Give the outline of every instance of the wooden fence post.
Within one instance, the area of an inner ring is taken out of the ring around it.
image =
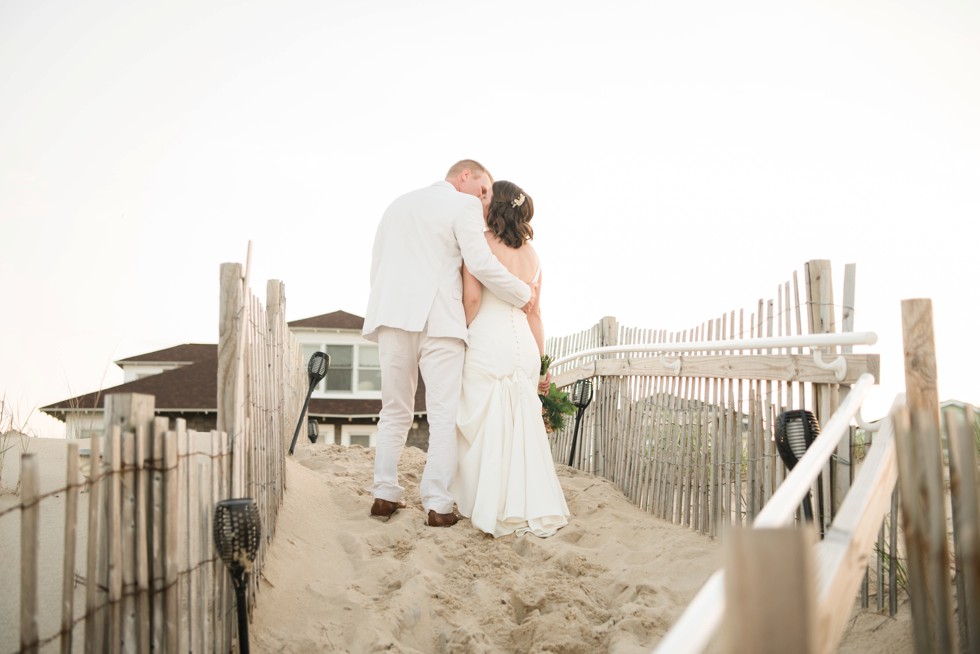
[[[836,329],[831,267],[830,260],[812,260],[805,263],[807,302],[810,334],[835,333]],[[842,489],[837,487],[842,480],[842,475],[838,473],[837,460],[832,459],[819,479],[819,498],[820,516],[823,533],[828,529],[846,491],[847,485],[843,484]],[[813,384],[815,414],[820,424],[826,423],[836,410],[837,384]],[[831,347],[827,358],[832,359],[836,355],[837,347]],[[849,438],[844,446],[849,449]]]
[[[772,529],[734,528],[727,531],[724,549],[725,581],[725,612],[723,626],[723,651],[729,654],[781,654],[785,652],[804,654],[815,652],[816,632],[815,570],[812,551],[816,538],[813,528],[786,528]]]
[[[240,442],[244,435],[245,413],[245,382],[242,339],[244,332],[243,320],[245,308],[244,303],[245,292],[241,265],[236,263],[225,263],[221,265],[221,283],[219,317],[217,416],[217,430],[227,432],[231,441],[233,463],[231,485],[227,497],[242,497],[245,489],[244,452]]]
[[[902,301],[902,309],[907,409],[896,415],[896,440],[904,533],[907,551],[915,649],[918,653],[954,651],[955,635],[953,625],[945,503],[939,422],[936,361],[931,299],[912,299]]]
[[[611,457],[609,449],[614,441],[613,434],[617,431],[619,414],[617,396],[619,390],[610,383],[601,383],[600,406],[603,410],[602,421],[595,435],[596,439],[591,449],[591,454],[599,459],[592,466],[591,471],[601,471],[602,476],[609,476],[606,467],[606,461]],[[619,326],[617,319],[611,316],[604,316],[600,322],[601,346],[613,346],[619,344],[618,334]],[[578,444],[580,456],[585,456],[587,451],[583,436],[579,433],[579,438],[583,441]]]

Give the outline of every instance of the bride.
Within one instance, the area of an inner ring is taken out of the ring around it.
[[[540,537],[551,536],[568,523],[569,512],[555,469],[537,395],[540,357],[544,352],[544,335],[540,309],[541,273],[539,258],[531,244],[533,205],[531,198],[513,182],[495,181],[488,209],[486,238],[492,251],[510,272],[537,288],[537,300],[528,315],[485,290],[463,266],[463,300],[469,332],[457,424],[458,466],[451,490],[460,512],[478,529],[495,537],[529,532]]]

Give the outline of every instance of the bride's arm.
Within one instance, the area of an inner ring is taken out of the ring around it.
[[[472,275],[464,264],[462,268],[463,296],[463,301],[466,323],[468,327],[477,314],[482,300],[482,284]]]
[[[537,284],[533,288],[536,294],[536,300],[527,315],[528,322],[541,355],[545,354],[545,342],[543,324],[541,312],[541,287],[542,275],[539,274]],[[465,287],[464,289],[464,299],[465,297]]]
[[[539,351],[539,355],[545,355],[545,343],[543,323],[541,313],[540,297],[541,289],[541,276],[539,273],[538,282],[533,288],[537,298],[534,304],[527,315],[528,322]],[[546,372],[546,377],[543,381],[539,381],[538,390],[539,394],[547,394],[551,380],[551,375],[550,370]]]

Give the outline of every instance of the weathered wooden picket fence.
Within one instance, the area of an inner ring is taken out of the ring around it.
[[[720,624],[724,652],[836,652],[873,542],[898,484],[907,564],[906,586],[911,600],[915,652],[974,652],[980,650],[980,516],[976,453],[978,428],[972,409],[947,411],[945,426],[950,487],[944,483],[944,449],[940,433],[931,301],[918,299],[902,302],[906,392],[897,396],[887,416],[876,425],[876,438],[829,530],[819,541],[808,528],[793,527],[793,512],[858,413],[871,378],[864,375],[827,426],[748,529],[736,529],[725,534],[726,565],[707,582],[657,648],[656,653],[682,654],[703,652]],[[947,501],[952,509],[952,521],[948,521]]]
[[[878,374],[878,356],[851,353],[852,344],[869,344],[867,337],[841,338],[853,331],[854,266],[845,268],[843,301],[834,302],[829,261],[811,261],[804,266],[805,301],[795,275],[751,312],[730,312],[683,333],[625,328],[609,317],[581,334],[548,341],[548,352],[559,358],[555,383],[568,390],[578,380],[591,380],[597,391],[577,430],[574,420],[552,440],[556,461],[565,464],[577,437],[574,465],[614,481],[638,507],[716,538],[768,519],[775,495],[791,484],[773,443],[774,420],[784,409],[809,408],[827,430],[844,434],[812,479],[797,487],[816,496],[816,529],[835,536],[822,542],[835,571],[820,579],[838,580],[824,604],[854,605],[853,567],[867,559],[867,525],[885,515],[864,590],[894,609],[897,569],[907,563],[918,652],[958,644],[961,651],[976,651],[980,638],[977,485],[972,433],[966,422],[951,414],[946,421],[953,506],[955,577],[950,577],[943,474],[934,462],[942,459],[933,367],[906,364],[906,383],[919,395],[887,418],[888,428],[874,433],[843,424],[839,414],[854,387],[855,399]],[[0,520],[21,513],[19,640],[0,635],[0,651],[232,651],[235,646],[235,603],[228,575],[213,549],[211,523],[216,502],[231,497],[253,497],[260,509],[263,535],[250,582],[249,604],[257,600],[257,583],[285,490],[284,458],[307,384],[301,350],[285,326],[282,284],[269,282],[265,312],[251,293],[241,266],[226,263],[221,270],[217,431],[189,433],[182,422],[153,419],[152,397],[110,395],[106,435],[92,440],[87,458],[74,443],[66,443],[66,481],[44,489],[38,481],[41,461],[33,453],[22,456],[21,495],[16,506],[0,510]],[[38,589],[59,581],[62,594],[58,604],[38,604]],[[898,495],[891,492],[898,474],[907,556],[897,538]],[[62,524],[55,554],[40,531],[54,519]],[[801,522],[798,499],[777,498]],[[831,616],[837,629],[842,611],[836,607]],[[865,462],[857,455],[875,440]],[[703,614],[694,627],[705,630]],[[858,468],[863,474],[850,492]],[[764,643],[747,641],[758,652]]]
[[[715,537],[726,525],[750,523],[785,476],[786,469],[776,451],[772,431],[778,414],[789,409],[810,409],[822,423],[833,414],[847,390],[861,374],[868,373],[878,380],[879,355],[850,353],[851,346],[805,347],[801,345],[759,346],[763,338],[790,343],[798,336],[833,334],[837,330],[836,309],[841,309],[843,333],[853,331],[854,265],[846,266],[843,305],[834,304],[830,261],[809,261],[805,267],[805,302],[800,300],[797,276],[779,286],[773,299],[759,301],[755,313],[730,312],[690,330],[679,332],[621,327],[614,318],[605,318],[592,328],[572,336],[547,341],[546,350],[556,358],[554,381],[567,390],[578,380],[591,380],[595,389],[593,405],[583,414],[574,465],[614,481],[636,505],[661,517]],[[819,520],[826,528],[849,486],[851,454],[848,441],[828,467],[817,490]],[[552,442],[556,461],[567,463],[574,431],[573,420]],[[606,348],[600,353],[588,354],[594,348]]]
[[[926,390],[930,418],[917,421],[935,427],[903,441],[916,444],[897,460],[930,462],[903,474],[902,517],[907,543],[898,542],[899,494],[894,489],[898,473],[893,441],[903,442],[902,411],[896,410],[875,428],[863,422],[859,402],[846,402],[853,384],[863,392],[878,376],[878,356],[852,354],[853,344],[872,344],[875,338],[853,333],[854,266],[845,269],[843,305],[834,303],[829,261],[811,261],[805,265],[806,299],[801,303],[797,278],[780,285],[773,300],[759,300],[755,313],[732,312],[687,331],[676,333],[620,327],[612,317],[577,335],[548,341],[546,350],[556,358],[555,383],[568,391],[581,379],[592,382],[596,395],[577,430],[573,420],[552,440],[556,462],[567,462],[614,481],[636,505],[663,518],[740,544],[744,566],[746,546],[754,559],[778,556],[781,548],[733,536],[745,527],[783,525],[787,519],[801,525],[800,498],[811,491],[817,500],[816,531],[829,536],[813,549],[806,539],[791,538],[782,562],[768,559],[778,578],[815,551],[820,563],[816,580],[797,578],[796,595],[787,596],[768,587],[768,619],[789,607],[817,607],[808,619],[821,627],[806,634],[804,617],[794,616],[793,625],[802,627],[794,651],[834,651],[859,590],[863,607],[874,594],[877,609],[895,613],[900,585],[910,589],[916,621],[916,651],[951,651],[953,618],[942,475],[939,469],[938,407],[934,378],[910,380],[910,370],[926,370],[931,350],[915,349],[916,363],[907,362],[906,387]],[[947,420],[960,434],[949,478],[961,487],[954,509],[957,575],[957,610],[960,651],[976,651],[980,643],[980,554],[973,432],[952,414]],[[786,487],[787,470],[773,445],[776,416],[791,409],[811,409],[821,424],[838,432],[823,439],[833,448],[813,469],[813,478]],[[720,577],[715,577],[689,608],[690,617],[657,652],[697,651],[715,631],[723,605]],[[741,584],[734,618],[743,628],[727,651],[779,651],[787,643],[744,628],[764,612],[757,598],[767,591],[745,594],[761,580]],[[928,341],[932,338],[930,313],[928,319],[908,319],[906,338],[928,326]],[[836,335],[835,309],[842,310],[841,333]],[[844,421],[837,410],[847,403],[849,415]],[[860,486],[849,492],[859,470]],[[908,565],[908,577],[897,574]]]
[[[222,499],[251,497],[259,508],[263,536],[250,579],[249,606],[256,600],[257,578],[274,531],[285,488],[285,451],[301,410],[307,382],[301,347],[291,334],[285,320],[283,284],[269,281],[265,311],[251,292],[239,264],[222,265],[218,378],[218,429],[209,433],[187,431],[183,420],[154,419],[153,397],[133,394],[106,395],[106,434],[91,440],[87,453],[75,442],[66,442],[66,482],[41,490],[41,458],[30,452],[21,457],[20,502],[0,515],[20,511],[20,634],[3,634],[2,651],[118,652],[123,651],[232,651],[237,643],[235,598],[228,573],[214,550],[212,526],[215,507]],[[58,604],[39,604],[39,587],[50,588],[60,576],[62,593]],[[42,524],[57,520],[64,513],[57,543],[42,541]],[[41,556],[56,551],[59,570]]]

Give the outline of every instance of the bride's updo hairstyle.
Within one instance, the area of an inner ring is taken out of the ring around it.
[[[517,249],[521,247],[524,242],[533,238],[533,230],[529,224],[534,212],[532,199],[522,189],[512,182],[501,180],[493,183],[493,193],[491,202],[488,208],[487,225],[490,231],[509,247]]]

